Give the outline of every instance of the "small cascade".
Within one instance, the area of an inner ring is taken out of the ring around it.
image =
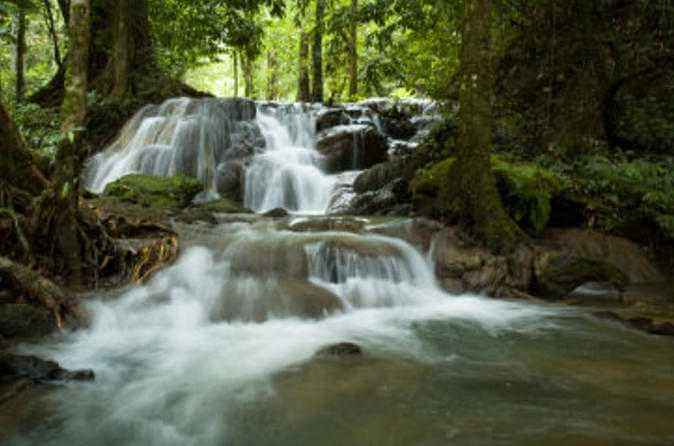
[[[225,162],[253,153],[260,144],[254,120],[256,112],[254,102],[242,99],[200,99],[178,98],[169,100],[158,106],[148,106],[139,111],[126,125],[116,141],[107,149],[89,160],[84,176],[84,185],[96,194],[102,192],[106,185],[126,175],[136,173],[161,176],[169,176],[180,174],[196,177],[202,181],[207,192],[217,193],[219,179],[218,166]]]
[[[336,181],[334,177],[326,175],[321,169],[322,157],[315,149],[316,133],[315,117],[312,111],[303,109],[302,105],[296,105],[259,108],[257,115],[257,122],[266,141],[266,151],[254,157],[246,173],[244,205],[257,212],[264,212],[276,208],[282,208],[294,212],[321,214],[325,212]]]

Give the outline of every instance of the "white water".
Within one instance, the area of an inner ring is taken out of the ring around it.
[[[264,212],[277,208],[283,208],[290,211],[307,214],[325,214],[336,182],[336,177],[325,174],[321,169],[322,157],[315,149],[316,140],[315,119],[312,111],[303,110],[301,105],[297,104],[288,108],[283,107],[272,109],[258,109],[257,120],[266,142],[266,151],[254,157],[246,175],[244,206],[257,212]]]
[[[93,319],[90,329],[71,334],[61,343],[33,348],[31,352],[52,357],[70,369],[93,368],[97,376],[95,383],[78,388],[62,409],[63,425],[45,436],[58,445],[76,440],[82,444],[116,442],[138,445],[180,445],[229,444],[232,410],[275,396],[274,375],[307,361],[323,346],[344,341],[357,342],[367,351],[414,358],[420,362],[442,360],[426,350],[412,328],[420,321],[453,320],[475,325],[497,337],[503,331],[527,331],[545,326],[546,309],[471,296],[448,296],[436,286],[431,269],[420,254],[403,241],[382,237],[332,233],[316,235],[286,235],[301,244],[308,266],[307,280],[330,290],[346,303],[344,311],[318,321],[298,316],[272,317],[262,323],[213,320],[213,310],[225,300],[238,298],[230,292],[232,282],[250,294],[248,299],[260,298],[260,288],[274,283],[285,271],[278,275],[237,273],[231,268],[238,257],[255,250],[241,240],[259,242],[263,252],[265,244],[285,239],[284,233],[245,231],[233,237],[233,243],[218,252],[199,246],[185,252],[175,265],[158,274],[148,285],[132,289],[116,300],[90,303]],[[387,255],[375,255],[374,247],[382,247]],[[337,240],[343,243],[326,250],[326,244]],[[244,305],[238,314],[245,320],[248,315]]]

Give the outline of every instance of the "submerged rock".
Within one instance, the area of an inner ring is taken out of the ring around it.
[[[674,322],[667,321],[659,322],[647,317],[637,317],[625,318],[614,312],[610,311],[602,311],[593,313],[593,316],[599,319],[619,323],[627,327],[651,334],[665,336],[674,336]]]
[[[319,319],[344,309],[341,300],[330,291],[304,280],[292,279],[258,279],[245,280],[245,279],[226,287],[220,300],[213,310],[213,319],[218,320],[263,322],[273,317],[297,317],[309,319]]]
[[[52,312],[47,309],[27,304],[18,304],[8,303],[6,304],[0,304],[0,335],[9,338],[19,338],[40,337],[48,335],[57,329],[57,324]]]
[[[334,127],[318,134],[317,149],[325,158],[325,166],[327,171],[331,173],[367,168],[381,162],[386,161],[388,148],[386,140],[376,129],[368,125],[361,124]]]
[[[276,208],[261,214],[265,217],[274,218],[284,218],[288,216],[289,214],[287,210],[283,208]]]
[[[44,360],[34,356],[18,355],[4,352],[0,354],[0,378],[7,380],[13,380],[26,378],[36,382],[63,381],[90,381],[95,379],[95,375],[93,371],[89,370],[84,370],[70,371],[63,368],[57,363],[53,361]]]
[[[316,353],[315,357],[347,357],[362,356],[363,352],[362,348],[358,345],[354,343],[348,342],[341,342],[341,343],[330,345],[321,349]]]

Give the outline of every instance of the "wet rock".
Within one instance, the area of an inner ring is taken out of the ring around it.
[[[317,149],[325,158],[325,166],[327,171],[331,173],[368,168],[376,164],[387,160],[387,154],[388,148],[386,140],[376,129],[368,125],[356,125],[338,126],[322,132],[318,136]]]
[[[303,280],[308,277],[308,264],[307,255],[301,240],[247,240],[243,239],[231,245],[227,250],[232,253],[230,266],[232,274],[257,278],[267,278],[271,276]]]
[[[265,217],[276,218],[284,218],[288,216],[289,214],[287,210],[282,208],[276,208],[261,214]]]
[[[423,253],[431,251],[434,237],[446,227],[442,223],[425,218],[417,218],[407,219],[397,219],[368,227],[368,232],[401,239],[409,243]]]
[[[331,345],[323,348],[318,351],[315,356],[320,357],[350,357],[361,356],[363,355],[363,351],[360,346],[354,343],[348,342],[342,342],[337,344]]]
[[[665,281],[664,277],[653,264],[642,247],[624,238],[602,234],[598,232],[578,229],[569,229],[565,230],[551,230],[546,232],[546,239],[562,251],[572,251],[574,255],[595,261],[607,263],[624,274],[630,284],[659,283]]]
[[[226,288],[219,303],[214,309],[213,316],[215,320],[263,322],[273,317],[298,317],[308,319],[319,319],[343,310],[342,302],[335,294],[323,288],[304,280],[282,278],[277,280],[257,280],[257,283],[251,283],[242,288],[235,285]]]
[[[0,354],[0,378],[7,380],[13,380],[26,378],[36,382],[63,381],[90,381],[96,378],[93,371],[87,370],[70,371],[63,368],[57,363],[53,361],[44,360],[34,356],[18,355],[4,352]]]
[[[369,191],[358,195],[353,198],[350,203],[348,213],[356,215],[408,215],[411,211],[411,206],[408,199],[408,183],[404,178],[399,178],[392,181],[382,188],[375,191]]]
[[[48,311],[47,309],[27,304],[0,304],[0,335],[9,338],[19,338],[40,337],[48,335],[57,329],[57,325],[52,312]]]
[[[674,323],[669,321],[659,322],[647,317],[639,317],[625,318],[612,311],[601,311],[593,313],[593,316],[599,319],[619,323],[627,327],[651,334],[665,336],[674,336]]]
[[[335,231],[357,233],[361,232],[364,230],[366,223],[364,220],[355,218],[331,217],[325,218],[312,218],[304,220],[291,224],[289,228],[291,231],[302,232],[320,232]]]
[[[546,298],[559,299],[569,295],[580,286],[589,282],[607,282],[621,289],[629,283],[627,276],[617,268],[606,261],[596,260],[569,253],[547,252],[537,258],[534,263],[534,268],[536,276],[536,290],[538,295]]]
[[[342,125],[346,125],[350,123],[350,118],[342,108],[326,108],[318,112],[316,118],[316,131],[319,132],[334,127]]]
[[[402,177],[404,169],[404,164],[400,161],[392,161],[390,162],[380,163],[362,172],[356,179],[354,183],[354,191],[360,194],[371,191],[376,191],[383,188],[391,182]]]
[[[219,164],[216,170],[216,190],[223,196],[228,197],[234,200],[239,201],[243,200],[244,186],[245,167],[243,162],[239,160],[232,161],[226,161]]]

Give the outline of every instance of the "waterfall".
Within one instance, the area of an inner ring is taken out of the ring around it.
[[[256,144],[256,127],[253,123],[256,111],[254,102],[242,99],[200,99],[178,98],[169,100],[158,106],[147,106],[140,110],[125,126],[117,139],[109,148],[90,159],[84,173],[84,186],[96,193],[101,193],[106,185],[126,175],[136,173],[161,176],[169,176],[180,174],[196,177],[202,181],[206,191],[217,193],[218,167],[223,162],[254,152]]]
[[[257,212],[264,212],[276,208],[283,208],[290,211],[311,214],[323,214],[327,209],[336,180],[334,176],[325,175],[321,167],[322,156],[315,150],[316,132],[315,114],[310,110],[304,110],[301,104],[294,105],[259,108],[257,115],[257,122],[266,141],[266,151],[254,157],[246,175],[244,205]]]

